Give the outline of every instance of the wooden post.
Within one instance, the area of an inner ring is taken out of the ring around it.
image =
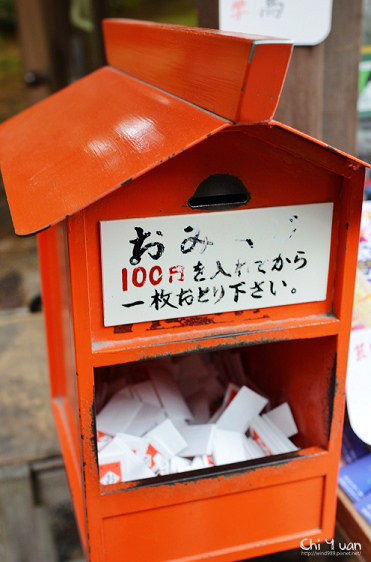
[[[52,84],[53,90],[58,90],[68,84],[71,79],[72,56],[71,51],[71,43],[70,39],[71,33],[71,28],[69,20],[69,3],[62,0],[54,0],[50,2],[46,0],[42,0],[43,11],[45,19],[46,30],[49,50],[51,59],[51,68]]]
[[[92,15],[94,27],[94,32],[88,33],[73,27],[70,21],[69,2],[62,0],[31,0],[16,0],[17,20],[18,28],[25,68],[25,73],[33,71],[36,81],[29,89],[29,101],[30,105],[42,99],[51,93],[64,87],[74,80],[102,66],[105,62],[101,20],[108,12],[106,0],[92,0]],[[45,77],[48,81],[41,81]]]
[[[357,149],[356,142],[358,123],[357,101],[358,97],[359,64],[361,56],[362,36],[362,0],[334,0],[334,7],[332,25],[332,31],[325,43],[324,58],[324,70],[323,125],[323,139],[330,144],[354,155]]]
[[[332,31],[322,44],[312,47],[295,47],[275,118],[283,122],[318,138],[335,147],[355,155],[357,149],[356,137],[358,122],[357,106],[358,92],[358,69],[360,57],[362,32],[362,0],[333,0]]]
[[[300,130],[319,139],[323,139],[323,104],[324,72],[324,43],[314,46],[294,47],[290,64],[278,106],[275,115],[275,119]]]
[[[198,23],[200,27],[216,29],[220,28],[219,27],[219,17],[218,0],[197,0],[196,4],[197,6],[198,19]]]
[[[95,29],[94,34],[94,55],[93,60],[95,64],[95,68],[99,68],[101,66],[106,63],[105,55],[105,51],[103,38],[102,27],[102,19],[109,16],[108,4],[107,0],[92,0],[92,10]]]
[[[22,51],[25,75],[30,77],[30,84],[32,84],[32,73],[35,80],[28,90],[28,103],[31,105],[39,101],[51,93],[50,71],[51,67],[45,23],[40,0],[16,0],[15,4],[17,19],[18,33]],[[42,80],[46,77],[46,81]]]

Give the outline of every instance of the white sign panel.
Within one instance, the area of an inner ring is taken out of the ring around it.
[[[239,32],[248,34],[261,35],[288,39],[297,45],[315,45],[325,40],[331,29],[332,5],[332,0],[219,0],[219,26],[221,30]]]
[[[225,312],[324,300],[326,296],[332,220],[332,203],[190,214],[171,216],[105,221],[100,222],[104,316],[106,326]]]
[[[358,436],[362,440],[371,446],[371,328],[367,329],[357,330],[352,331],[350,339],[349,350],[347,374],[346,393],[347,405],[350,423],[353,430]]]

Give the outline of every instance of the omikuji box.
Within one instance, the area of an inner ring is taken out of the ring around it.
[[[52,402],[86,559],[97,562],[131,560],[235,560],[300,546],[301,539],[330,540],[334,531],[337,479],[343,419],[346,368],[364,180],[364,163],[272,119],[291,54],[291,45],[285,41],[131,21],[107,20],[104,26],[108,65],[1,125],[0,132],[1,169],[17,234],[38,233],[43,304],[48,342]],[[172,468],[147,477],[156,455],[152,439]],[[274,450],[259,457],[258,439],[271,441]],[[113,415],[105,410],[111,400],[127,406]],[[229,447],[236,459],[249,450],[249,460],[233,462],[225,452]],[[102,420],[116,423],[117,438],[109,434]],[[98,470],[104,459],[113,462],[112,470]],[[214,435],[218,442],[218,465],[213,458]],[[157,373],[173,369],[173,379]],[[288,452],[275,454],[279,442]],[[215,422],[215,432],[204,426]],[[274,428],[277,421],[287,433]],[[120,481],[126,470],[130,480]]]

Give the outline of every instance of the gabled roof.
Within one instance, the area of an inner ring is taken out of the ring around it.
[[[78,211],[113,191],[129,180],[140,175],[234,122],[255,122],[271,119],[277,104],[293,46],[285,41],[223,33],[219,31],[125,20],[105,20],[104,25],[105,43],[109,65],[76,82],[0,125],[0,164],[16,234],[23,235],[38,232]]]
[[[5,123],[0,130],[1,169],[16,232],[21,235],[34,233],[58,222],[118,188],[121,184],[142,174],[168,158],[200,141],[208,135],[225,127],[228,121],[140,82],[106,66]]]
[[[229,122],[267,120],[274,114],[291,53],[291,43],[225,33],[218,31],[124,20],[106,20],[104,24],[105,42],[109,66],[95,72],[9,120],[0,126],[0,165],[16,232],[21,235],[38,232],[74,213],[116,189],[130,179],[139,176],[163,161],[225,127]]]

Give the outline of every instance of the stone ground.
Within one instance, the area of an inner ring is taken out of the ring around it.
[[[0,496],[1,487],[4,483],[3,474],[6,467],[15,465],[32,466],[32,463],[53,459],[61,467],[60,452],[50,406],[43,320],[41,312],[30,313],[39,303],[38,298],[41,294],[36,241],[35,237],[19,238],[13,234],[9,213],[4,196],[0,200],[0,378],[2,390],[0,400]],[[47,507],[47,515],[57,562],[64,562],[82,560],[82,554],[68,488],[62,473],[58,498]],[[2,521],[0,512],[0,562],[13,562],[13,557],[2,559]],[[39,562],[50,562],[51,558],[47,556]],[[15,356],[17,361],[16,368],[13,364]]]

